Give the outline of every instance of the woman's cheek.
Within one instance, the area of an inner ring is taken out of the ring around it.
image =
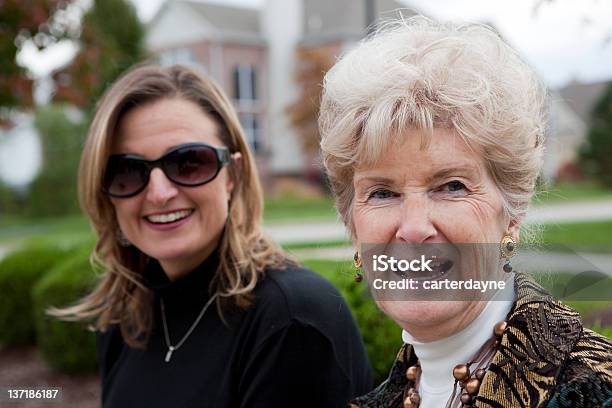
[[[493,231],[495,228],[495,221],[493,215],[493,209],[490,204],[474,197],[465,197],[465,198],[450,200],[440,200],[433,206],[432,217],[437,220],[440,226],[444,229],[446,234],[451,242],[476,243],[483,242],[487,242],[497,234]]]
[[[397,229],[399,212],[397,208],[391,207],[363,206],[355,208],[353,215],[353,220],[357,237],[362,244],[367,243],[375,243],[390,242],[395,235],[395,230]]]

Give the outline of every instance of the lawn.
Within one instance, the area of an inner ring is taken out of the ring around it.
[[[264,216],[265,223],[289,222],[297,220],[309,219],[316,220],[334,220],[336,216],[333,199],[329,197],[313,198],[308,198],[304,199],[293,197],[270,199],[265,201]]]
[[[541,238],[542,244],[561,245],[570,247],[574,250],[578,250],[582,252],[601,253],[612,253],[612,220],[606,220],[602,221],[585,222],[577,223],[553,224],[544,225]]]
[[[593,182],[570,183],[561,183],[543,189],[543,191],[538,192],[532,201],[533,205],[558,204],[556,203],[572,202],[589,200],[612,199],[612,189],[605,188]]]
[[[53,239],[63,240],[70,239],[79,239],[92,235],[87,219],[82,215],[76,214],[56,218],[36,219],[13,217],[0,217],[0,244],[11,244],[16,243],[24,239],[35,237],[49,237]]]

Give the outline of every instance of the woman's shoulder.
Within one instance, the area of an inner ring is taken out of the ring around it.
[[[111,324],[103,330],[96,332],[96,345],[99,370],[103,381],[111,370],[113,366],[118,359],[124,347],[124,343],[119,325],[115,324]]]
[[[548,406],[554,407],[595,406],[600,406],[612,400],[612,372],[609,367],[612,362],[612,340],[589,329],[584,329],[568,356],[559,377],[554,391]]]
[[[292,263],[286,263],[283,267],[269,268],[265,271],[264,279],[260,282],[254,292],[255,300],[258,307],[267,308],[274,308],[278,313],[279,307],[284,308],[288,318],[301,320],[306,323],[312,320],[320,321],[322,316],[325,319],[332,319],[345,316],[350,314],[348,307],[342,296],[334,285],[319,274],[305,267]]]

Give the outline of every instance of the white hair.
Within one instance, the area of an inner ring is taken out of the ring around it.
[[[352,231],[351,209],[354,195],[353,176],[356,167],[373,163],[408,130],[423,130],[429,135],[434,128],[452,128],[468,145],[482,156],[488,170],[501,193],[504,209],[512,220],[521,221],[526,214],[542,164],[545,118],[546,91],[540,80],[518,54],[489,27],[478,24],[437,23],[420,16],[388,22],[341,58],[325,76],[319,121],[323,159],[335,197],[338,210],[345,224]]]

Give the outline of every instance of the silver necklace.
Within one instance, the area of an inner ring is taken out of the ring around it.
[[[165,361],[167,364],[170,360],[173,352],[179,349],[191,334],[198,324],[202,318],[208,308],[216,298],[217,294],[216,292],[208,301],[204,306],[196,319],[191,326],[187,332],[178,343],[174,346],[171,344],[169,334],[168,328],[166,320],[165,309],[163,298],[160,298],[160,302],[161,310],[162,320],[164,331],[165,340],[168,350],[165,357]]]

